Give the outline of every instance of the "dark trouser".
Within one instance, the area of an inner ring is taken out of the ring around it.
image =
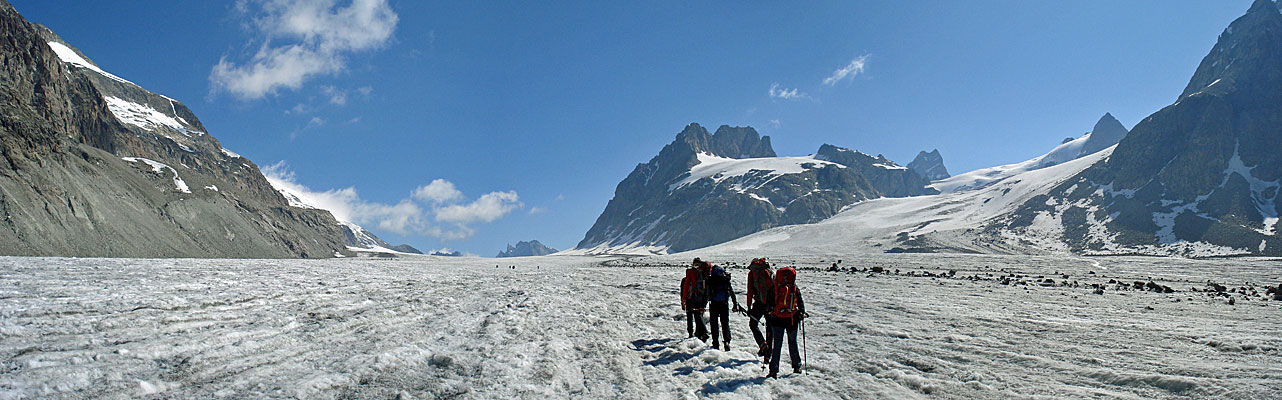
[[[768,328],[764,335],[759,326],[761,323],[761,318],[767,314],[769,308],[759,303],[749,310],[749,323],[750,329],[759,348],[763,348],[769,345],[770,330]]]
[[[703,320],[703,310],[687,310],[686,316],[688,337],[696,337],[706,341],[707,333],[704,321]]]
[[[771,357],[769,371],[772,375],[777,374],[779,367],[779,361],[781,354],[781,349],[783,342],[783,336],[786,330],[788,340],[790,357],[792,367],[796,370],[800,368],[801,364],[801,357],[797,345],[797,326],[794,324],[788,327],[782,326],[770,326],[771,334]]]
[[[712,301],[710,304],[710,322],[712,341],[714,348],[718,343],[718,333],[719,327],[724,337],[724,343],[728,346],[731,339],[730,328],[728,320],[729,308],[727,301]]]

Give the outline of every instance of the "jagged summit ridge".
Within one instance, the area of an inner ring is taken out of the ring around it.
[[[935,181],[945,179],[951,176],[945,167],[943,158],[938,149],[934,149],[930,152],[920,151],[911,163],[906,166],[923,177],[930,181]]]
[[[739,159],[765,157],[776,157],[768,136],[760,136],[752,127],[732,127],[725,125],[720,126],[714,133],[710,133],[703,127],[696,123],[691,123],[679,134],[674,144],[681,143],[687,145],[689,150],[698,153],[705,153],[727,158]]]
[[[537,240],[519,241],[516,245],[508,244],[506,250],[499,253],[495,256],[499,258],[514,257],[542,256],[555,253],[559,250],[546,246]]]

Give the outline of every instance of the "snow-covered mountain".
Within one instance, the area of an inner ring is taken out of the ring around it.
[[[710,251],[757,251],[774,254],[815,252],[831,253],[849,249],[878,252],[936,252],[1127,254],[1192,256],[1251,255],[1282,256],[1282,243],[1277,226],[1282,203],[1278,198],[1282,183],[1282,15],[1273,1],[1258,0],[1224,31],[1177,101],[1141,121],[1128,133],[1109,115],[1105,115],[1090,134],[1067,141],[1046,154],[1024,162],[968,172],[931,184],[943,194],[900,199],[879,199],[860,202],[824,222],[771,229],[705,250]]]
[[[926,187],[927,181],[908,169],[880,156],[875,157],[856,151],[824,144],[815,155],[799,157],[777,157],[770,144],[769,137],[761,137],[751,128],[722,126],[713,134],[697,124],[690,124],[652,160],[639,166],[616,187],[615,196],[576,248],[562,253],[623,253],[656,254],[705,247],[776,226],[818,222],[837,213],[842,208],[861,200],[886,196],[906,196],[935,193]]]
[[[742,252],[778,255],[830,254],[841,252],[961,252],[1039,254],[1066,250],[1066,246],[1052,234],[1037,236],[1008,236],[999,229],[988,228],[993,221],[1011,215],[1021,206],[1109,155],[1110,149],[1048,167],[1019,171],[982,187],[923,196],[866,200],[847,207],[835,216],[817,223],[774,228],[698,251],[719,254]],[[1053,221],[1038,219],[1037,224],[1055,229]],[[1046,158],[1041,156],[1029,161]]]
[[[329,257],[346,252],[341,233],[330,213],[288,208],[285,200],[273,190],[255,164],[220,145],[186,106],[174,99],[149,91],[106,71],[47,28],[24,20],[7,1],[0,0],[0,85],[0,206],[5,212],[0,224],[0,254],[125,257]]]
[[[1089,155],[1117,144],[1126,134],[1126,129],[1107,112],[1095,125],[1095,129],[1080,137],[1067,139],[1049,152],[1040,156],[1018,163],[985,168],[967,172],[932,182],[931,187],[945,193],[982,188],[1019,174],[1059,164]]]

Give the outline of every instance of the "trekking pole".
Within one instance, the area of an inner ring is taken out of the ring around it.
[[[801,330],[803,341],[803,373],[805,373],[808,368],[808,360],[806,356],[807,353],[806,348],[806,340],[804,318],[801,321]]]

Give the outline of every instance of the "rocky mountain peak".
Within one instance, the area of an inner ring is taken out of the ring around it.
[[[1180,97],[1182,98],[1204,92],[1226,92],[1229,86],[1245,86],[1241,89],[1276,96],[1270,88],[1262,88],[1263,80],[1278,80],[1278,73],[1282,66],[1282,14],[1274,2],[1267,0],[1256,0],[1246,14],[1232,22],[1224,31],[1211,51],[1202,61]],[[1252,81],[1252,85],[1243,85],[1243,81]]]
[[[1090,136],[1080,151],[1079,156],[1089,155],[1117,144],[1128,134],[1128,130],[1108,112],[1094,125]]]
[[[498,253],[496,257],[500,258],[509,257],[541,256],[555,253],[559,250],[546,246],[537,240],[519,241],[516,245],[508,244],[506,250]]]
[[[1146,254],[1213,255],[1237,254],[1282,255],[1282,236],[1278,235],[1278,216],[1282,214],[1282,202],[1278,202],[1278,188],[1282,179],[1282,153],[1277,149],[1282,138],[1282,50],[1282,13],[1272,1],[1260,0],[1226,28],[1209,54],[1203,59],[1179,100],[1138,122],[1107,157],[1049,191],[1048,198],[1036,198],[1024,204],[1007,227],[1032,231],[1034,216],[1049,214],[1059,218],[1064,229],[1053,234],[1063,236],[1075,252],[1137,252]],[[1105,226],[1108,232],[1101,234],[1094,226]]]
[[[920,151],[914,159],[906,166],[928,180],[933,181],[945,179],[951,176],[944,165],[943,157],[936,148],[930,152]]]
[[[685,144],[694,153],[707,153],[722,157],[738,159],[749,158],[772,157],[777,156],[770,145],[770,138],[761,136],[752,127],[732,127],[725,125],[720,126],[714,133],[710,133],[697,123],[691,123],[679,134],[673,144]]]
[[[1249,14],[1259,12],[1271,12],[1278,13],[1278,5],[1272,0],[1255,0],[1247,12]]]

